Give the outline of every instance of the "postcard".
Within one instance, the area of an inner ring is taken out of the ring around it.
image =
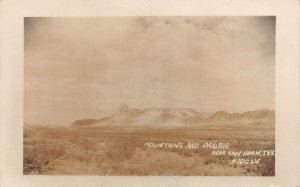
[[[160,2],[152,0],[138,2],[74,1],[72,5],[66,1],[42,1],[38,3],[34,0],[23,2],[15,0],[1,2],[2,13],[1,44],[1,186],[123,186],[241,186],[296,186],[300,184],[298,159],[299,153],[297,138],[299,134],[299,6],[297,1],[210,1],[192,1]]]

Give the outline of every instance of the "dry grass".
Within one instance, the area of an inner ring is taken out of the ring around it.
[[[228,156],[211,156],[211,150],[205,149],[194,149],[196,150],[160,148],[162,149],[152,149],[143,147],[145,142],[182,142],[185,144],[188,142],[198,142],[201,144],[205,142],[230,142],[230,150],[241,150],[250,149],[254,150],[265,149],[274,149],[274,130],[270,129],[249,129],[245,130],[239,129],[172,129],[131,128],[103,127],[96,129],[56,128],[50,128],[40,127],[30,128],[24,127],[24,174],[72,175],[180,175],[187,176],[210,175],[237,176],[244,175],[273,176],[275,173],[275,161],[274,157],[263,157],[259,164],[249,165],[241,165],[231,164],[232,157]]]

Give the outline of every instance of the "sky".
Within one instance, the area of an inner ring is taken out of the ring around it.
[[[28,17],[24,19],[24,121],[28,123],[43,124],[70,125],[73,121],[80,119],[98,119],[113,114],[123,102],[134,108],[163,107],[192,108],[200,112],[213,112],[222,110],[230,112],[242,112],[264,108],[274,109],[275,83],[275,17],[262,16],[254,17],[86,17],[82,18],[72,17],[66,18]]]

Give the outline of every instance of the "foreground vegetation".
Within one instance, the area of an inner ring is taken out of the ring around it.
[[[259,164],[240,164],[232,163],[233,157],[228,155],[224,156],[211,156],[212,149],[172,149],[165,147],[156,149],[145,146],[146,142],[160,143],[165,142],[176,143],[181,142],[185,145],[190,142],[202,144],[206,142],[227,142],[231,145],[229,149],[234,151],[243,150],[266,150],[275,149],[274,138],[274,129],[267,129],[253,128],[245,130],[236,128],[234,129],[219,129],[181,128],[171,129],[139,128],[109,127],[87,128],[59,128],[37,127],[24,127],[24,163],[23,170],[24,174],[68,175],[150,175],[217,176],[238,176],[242,175],[265,176],[273,176],[275,173],[275,156],[261,157]]]

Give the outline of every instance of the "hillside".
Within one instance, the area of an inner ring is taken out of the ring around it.
[[[126,104],[122,104],[117,111],[113,115],[99,119],[88,119],[78,120],[72,123],[71,127],[88,127],[111,126],[140,126],[163,127],[177,127],[190,126],[214,123],[221,124],[245,123],[274,124],[275,119],[275,115],[274,111],[268,109],[264,109],[252,111],[248,111],[243,113],[229,113],[225,111],[220,111],[213,113],[201,113],[189,108],[147,108],[142,110],[128,107]]]

